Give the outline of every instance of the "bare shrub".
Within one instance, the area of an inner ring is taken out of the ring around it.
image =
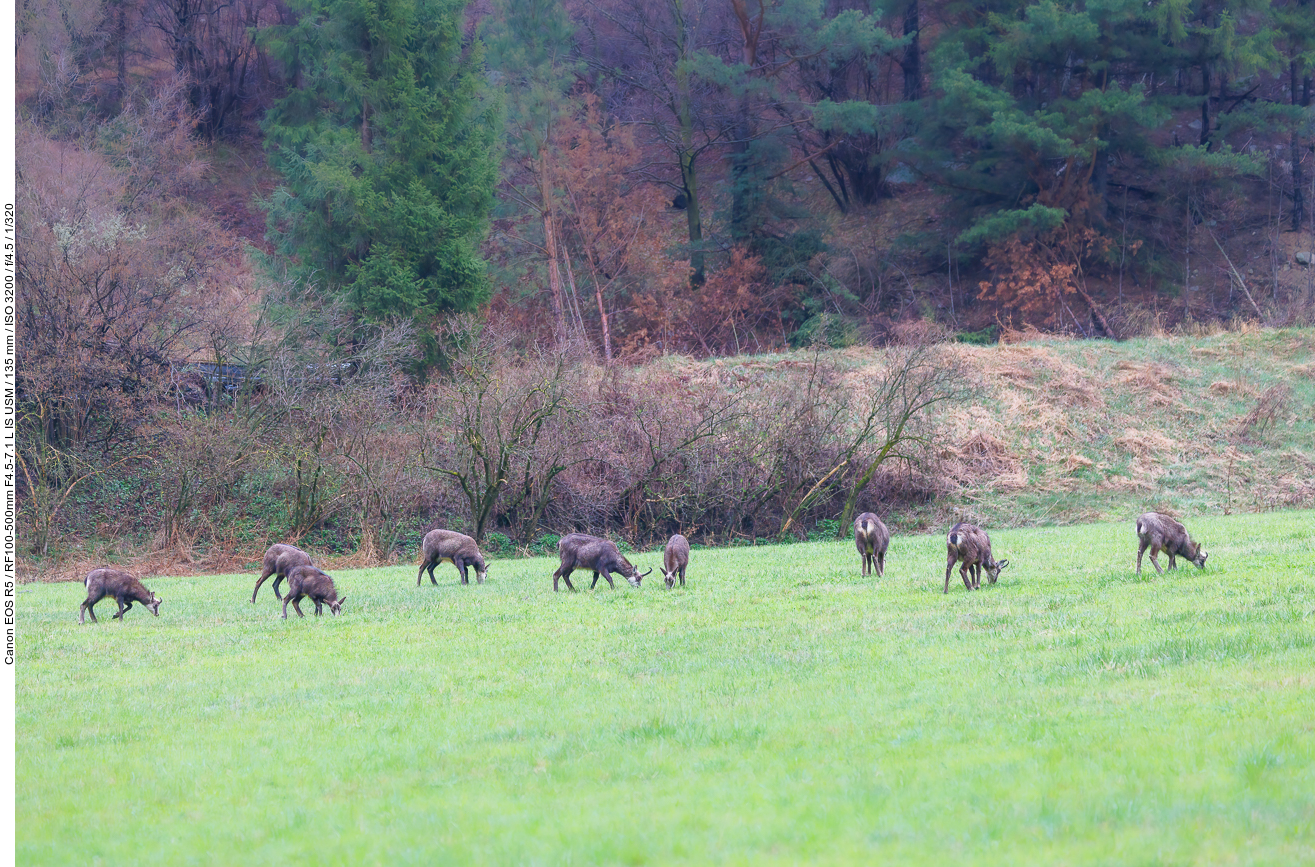
[[[1261,394],[1252,408],[1236,427],[1233,436],[1237,441],[1262,441],[1273,428],[1291,415],[1292,409],[1292,388],[1286,383],[1279,382],[1269,387]]]
[[[519,361],[510,349],[508,334],[494,327],[478,325],[472,317],[460,317],[443,333],[452,371],[450,376],[431,383],[424,398],[426,423],[420,442],[420,464],[428,471],[451,480],[460,488],[475,541],[480,542],[501,517],[517,526],[524,540],[532,535],[547,506],[554,480],[578,459],[574,445],[583,439],[588,427],[572,427],[577,409],[567,385],[581,360],[559,350],[532,352]]]

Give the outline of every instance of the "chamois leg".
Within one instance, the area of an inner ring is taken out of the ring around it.
[[[574,571],[573,568],[560,568],[553,574],[553,583],[554,591],[557,592],[559,588],[558,582],[559,578],[566,583],[568,590],[574,592],[575,588],[569,578],[570,574]]]
[[[255,604],[260,586],[269,578],[271,574],[274,574],[272,570],[265,570],[257,581],[253,590],[251,602]]]

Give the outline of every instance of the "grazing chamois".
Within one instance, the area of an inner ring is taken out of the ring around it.
[[[1183,524],[1165,514],[1152,512],[1140,515],[1136,522],[1136,531],[1139,538],[1136,573],[1140,576],[1143,554],[1149,546],[1151,552],[1150,559],[1159,574],[1164,574],[1156,558],[1161,550],[1168,554],[1169,569],[1176,569],[1175,557],[1180,556],[1203,569],[1208,555],[1201,551],[1201,546],[1191,539]]]
[[[422,542],[422,559],[417,578],[417,586],[421,585],[423,576],[427,568],[432,584],[437,584],[434,574],[435,567],[444,561],[451,562],[460,574],[462,584],[469,584],[468,567],[472,565],[476,568],[477,583],[483,584],[487,575],[486,563],[475,541],[472,537],[454,531],[443,529],[435,529],[426,534]]]
[[[996,562],[992,556],[989,537],[985,531],[972,524],[961,522],[953,526],[947,537],[947,563],[945,575],[944,593],[948,593],[951,569],[957,563],[961,563],[960,572],[966,588],[970,590],[979,589],[982,569],[985,568],[990,583],[995,584],[1000,571],[1009,564],[1007,559]]]
[[[561,538],[558,546],[561,563],[553,575],[554,592],[558,590],[559,580],[564,580],[569,590],[575,589],[568,578],[574,569],[593,570],[593,580],[589,589],[596,587],[600,574],[607,579],[610,587],[615,588],[610,572],[617,572],[624,576],[632,586],[639,588],[642,578],[653,570],[641,574],[620,552],[614,542],[585,534],[573,533]]]
[[[150,610],[157,618],[161,600],[144,586],[137,578],[126,572],[108,567],[93,569],[84,579],[84,584],[87,590],[87,597],[80,607],[80,624],[85,622],[86,613],[90,613],[93,623],[98,622],[94,610],[94,605],[107,596],[114,598],[118,605],[118,611],[112,619],[122,619],[125,612],[131,608],[134,602],[138,602]]]
[[[670,589],[674,586],[677,574],[679,575],[680,585],[685,587],[685,573],[689,562],[690,550],[687,538],[681,534],[675,534],[669,540],[664,550],[663,565],[666,586]]]
[[[346,597],[338,597],[332,578],[321,570],[311,565],[303,565],[293,568],[287,577],[289,586],[288,595],[283,598],[282,617],[287,619],[287,606],[290,601],[299,617],[304,616],[299,606],[299,602],[304,596],[314,601],[316,617],[322,614],[322,605],[327,603],[333,616],[339,614]]]
[[[279,584],[298,566],[311,566],[311,558],[307,553],[294,546],[286,544],[274,544],[266,552],[263,558],[263,570],[254,587],[251,602],[255,604],[259,588],[268,577],[275,575],[273,589],[278,600],[282,598],[279,592]]]
[[[866,577],[874,572],[879,577],[884,576],[884,557],[890,541],[889,530],[875,513],[866,512],[859,515],[853,523],[856,548],[862,559],[862,575]]]

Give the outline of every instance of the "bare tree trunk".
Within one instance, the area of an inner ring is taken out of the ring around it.
[[[563,246],[563,256],[565,264],[570,292],[567,300],[568,312],[571,316],[577,334],[583,337],[586,333],[580,308],[576,283],[574,279],[570,256],[568,251]]]
[[[694,134],[690,73],[686,62],[688,54],[684,15],[681,4],[679,0],[674,4],[677,20],[677,61],[675,75],[678,106],[677,111],[680,128],[680,149],[679,157],[682,183],[685,195],[691,266],[690,286],[701,286],[705,280],[705,262],[698,182],[695,163]]]
[[[558,257],[558,248],[551,190],[545,156],[541,153],[539,157],[538,185],[542,204],[542,216],[544,236],[544,246],[548,261],[549,282],[554,316],[555,338],[559,344],[565,340],[567,333],[562,294],[562,285]]]
[[[604,304],[601,285],[597,279],[594,279],[596,300],[600,317],[602,338],[604,352],[604,356],[606,363],[610,364],[612,360],[612,352],[610,342],[610,333],[607,313]]]
[[[759,182],[750,177],[750,143],[755,135],[748,81],[754,75],[758,42],[764,25],[765,9],[760,3],[756,17],[749,11],[746,0],[729,0],[741,32],[741,60],[746,70],[743,88],[738,101],[734,141],[732,145],[732,209],[731,224],[732,236],[741,239],[746,238],[750,232],[752,217],[752,197],[747,188],[749,184]]]
[[[909,0],[905,10],[903,33],[906,37],[911,37],[906,47],[901,65],[903,69],[903,96],[905,101],[913,102],[921,99],[921,60],[919,39],[920,35],[919,8],[919,0]]]
[[[1291,155],[1293,179],[1293,202],[1291,227],[1293,232],[1300,232],[1303,226],[1305,206],[1304,195],[1304,174],[1302,164],[1301,142],[1298,130],[1294,127],[1291,137]],[[1304,80],[1304,87],[1300,99],[1298,95],[1298,80],[1297,61],[1290,62],[1290,85],[1293,105],[1308,106],[1310,102],[1311,77],[1307,76]]]

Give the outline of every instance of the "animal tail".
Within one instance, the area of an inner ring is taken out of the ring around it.
[[[964,538],[960,534],[951,532],[948,537],[949,544],[953,545],[958,546]]]
[[[1143,521],[1139,518],[1136,523],[1136,532],[1139,536],[1143,534],[1146,530]]]

